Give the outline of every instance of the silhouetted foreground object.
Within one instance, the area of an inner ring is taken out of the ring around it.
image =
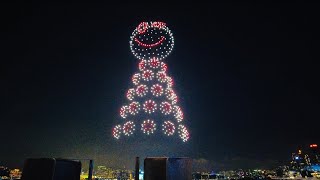
[[[22,180],[78,180],[80,179],[81,167],[81,162],[79,161],[65,159],[45,158],[28,158],[30,159],[26,159],[24,165],[22,175]]]
[[[144,180],[191,180],[192,178],[192,159],[188,158],[176,158],[150,157],[146,157],[144,161]]]
[[[136,157],[135,168],[135,180],[139,180],[139,176],[140,162],[139,157]]]

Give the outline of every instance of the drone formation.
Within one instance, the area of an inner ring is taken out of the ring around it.
[[[167,66],[163,61],[172,51],[174,44],[174,40],[173,35],[164,22],[141,22],[133,32],[130,38],[130,48],[135,57],[140,60],[138,67],[138,72],[133,75],[131,79],[132,83],[132,87],[127,90],[126,97],[129,102],[122,106],[119,111],[120,117],[124,123],[114,126],[112,132],[113,138],[120,139],[122,135],[124,136],[130,136],[136,133],[141,132],[147,135],[151,135],[161,131],[166,136],[173,136],[177,133],[183,142],[189,141],[190,135],[185,125],[183,125],[184,117],[181,107],[178,104],[178,97],[173,89],[174,81],[167,73]]]

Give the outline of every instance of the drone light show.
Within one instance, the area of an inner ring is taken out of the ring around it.
[[[187,128],[183,123],[183,113],[182,109],[178,104],[178,97],[174,90],[174,83],[173,78],[168,75],[168,68],[164,60],[172,51],[174,44],[173,34],[164,22],[141,22],[133,32],[129,42],[132,53],[139,60],[137,72],[132,75],[130,86],[125,95],[127,102],[120,107],[119,116],[120,123],[113,127],[112,134],[115,139],[121,139],[121,137],[130,137],[138,133],[150,136],[161,134],[166,137],[176,137],[185,142],[189,140],[190,134]]]

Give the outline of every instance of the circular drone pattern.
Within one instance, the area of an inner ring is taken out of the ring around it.
[[[149,114],[154,113],[157,108],[157,103],[156,105],[155,101],[151,100],[147,100],[143,105],[143,108],[147,114],[148,112]]]
[[[175,131],[175,127],[173,123],[170,121],[165,121],[162,125],[163,128],[162,129],[165,135],[169,136],[173,135]]]
[[[138,73],[134,74],[132,77],[132,81],[134,85],[138,85],[140,83],[141,75]]]
[[[139,65],[139,69],[140,71],[144,71],[145,70],[147,65],[147,61],[143,60],[139,63],[138,67]]]
[[[135,130],[135,126],[133,122],[131,121],[126,122],[123,126],[123,134],[127,136],[128,136],[132,135]]]
[[[116,125],[113,129],[112,133],[114,138],[119,139],[121,134],[121,129],[122,131],[121,125]]]
[[[172,108],[170,103],[168,102],[162,102],[160,105],[160,109],[163,114],[167,115],[171,113]]]
[[[126,95],[129,100],[133,100],[134,98],[135,92],[136,91],[132,88],[128,90]]]
[[[156,125],[153,120],[145,120],[141,125],[141,129],[143,132],[144,133],[148,135],[151,134],[153,134],[156,129]]]
[[[142,79],[145,81],[151,81],[153,79],[154,75],[154,73],[150,70],[147,70],[143,71],[142,75]]]
[[[189,132],[188,132],[186,127],[183,125],[179,125],[178,128],[178,133],[180,137],[183,141],[184,142],[189,141],[187,140],[191,137],[189,137]]]
[[[141,83],[138,87],[137,85],[136,92],[137,96],[142,97],[146,95],[148,91],[148,87],[146,85],[142,84]]]
[[[126,118],[127,116],[128,111],[128,107],[126,106],[122,106],[120,110],[120,115],[122,118]]]
[[[140,105],[139,102],[134,102],[130,103],[130,104],[128,109],[130,110],[128,110],[131,115],[134,115],[138,113],[140,109]]]
[[[133,32],[130,38],[130,47],[132,52],[137,59],[151,60],[152,58],[156,57],[161,60],[167,57],[171,52],[173,48],[174,44],[174,40],[173,35],[169,28],[167,27],[165,23],[161,22],[141,22],[138,26]]]
[[[158,97],[162,95],[163,93],[163,87],[162,86],[158,84],[154,84],[151,88],[151,91],[154,96]]]

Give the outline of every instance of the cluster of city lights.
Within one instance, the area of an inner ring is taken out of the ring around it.
[[[173,135],[175,131],[175,127],[173,123],[170,121],[165,121],[162,125],[162,129],[165,135],[169,136]]]
[[[143,104],[143,108],[145,112],[150,114],[155,112],[155,111],[157,108],[157,103],[156,105],[155,101],[151,100],[149,100],[145,101],[145,103]]]
[[[159,61],[165,58],[171,53],[174,43],[173,35],[167,26],[162,22],[141,22],[138,26],[133,32],[130,38],[130,48],[132,52],[137,59],[142,59],[149,60],[154,57],[158,57]]]
[[[135,130],[135,124],[131,121],[126,122],[123,126],[123,134],[127,136],[128,136],[132,135]]]
[[[170,103],[168,102],[162,102],[160,105],[160,110],[163,114],[167,115],[171,113],[172,109],[172,107]]]
[[[154,96],[158,97],[162,95],[163,93],[163,87],[162,86],[158,84],[154,84],[151,88],[151,92]]]
[[[178,127],[178,133],[180,137],[183,141],[184,142],[188,141],[188,140],[190,137],[190,135],[186,127],[185,126],[180,124]]]
[[[151,134],[153,134],[156,129],[156,125],[153,120],[145,120],[141,125],[141,129],[143,132],[144,133],[148,135]]]
[[[122,129],[121,126],[122,125],[116,125],[113,129],[112,134],[114,138],[119,139],[121,134]]]

